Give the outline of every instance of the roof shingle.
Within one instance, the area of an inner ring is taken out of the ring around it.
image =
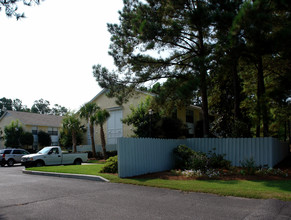
[[[22,124],[36,126],[40,126],[57,127],[61,127],[62,121],[63,116],[49,115],[40,114],[25,112],[11,111],[7,111],[7,116],[11,116],[19,120]]]

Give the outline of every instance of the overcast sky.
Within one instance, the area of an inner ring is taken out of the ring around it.
[[[108,54],[108,50],[110,42],[110,35],[107,30],[107,23],[118,23],[118,10],[121,10],[123,5],[122,0],[108,0],[104,1],[90,0],[79,1],[75,0],[44,0],[39,6],[18,8],[20,12],[24,12],[27,18],[18,21],[14,18],[7,18],[1,10],[0,15],[0,40],[1,44],[0,51],[0,98],[4,97],[12,99],[20,99],[24,105],[30,108],[35,100],[44,99],[49,101],[51,105],[58,104],[66,107],[72,110],[78,110],[80,106],[86,102],[91,100],[101,89],[93,76],[92,67],[96,63],[111,69],[113,68],[113,60]]]

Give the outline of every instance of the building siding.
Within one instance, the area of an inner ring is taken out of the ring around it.
[[[6,114],[0,121],[0,127],[3,132],[3,136],[4,134],[4,130],[5,126],[9,125],[12,121],[14,121],[18,120],[22,127],[25,132],[32,132],[32,128],[35,127],[39,128],[36,130],[41,131],[43,131],[47,133],[49,128],[50,128],[54,126],[45,126],[29,125],[23,124],[19,119],[14,117],[9,114]],[[51,135],[52,141],[57,142],[59,139],[61,125],[60,123],[59,127],[54,127],[58,129],[58,136],[53,135],[52,137]],[[5,141],[3,140],[1,140],[0,145],[0,149],[3,148],[5,148]],[[33,115],[32,116],[33,118]]]
[[[117,105],[114,98],[108,98],[104,92],[100,93],[90,101],[96,103],[99,107],[103,109],[107,109],[109,112],[117,110],[122,110],[122,118],[125,118],[132,113],[131,112],[130,107],[132,106],[137,107],[141,102],[146,100],[146,98],[150,96],[149,94],[137,91],[131,98],[129,98],[128,102],[123,104],[122,106]],[[134,134],[133,127],[122,123],[122,133],[123,137],[132,137]],[[189,106],[187,109],[193,110],[194,124],[194,129],[197,122],[201,119],[199,107]],[[96,145],[101,145],[100,132],[100,127],[95,125],[94,128],[94,139]],[[177,109],[177,118],[181,120],[184,123],[186,123],[186,108],[182,108]],[[83,135],[83,145],[90,145],[90,139],[89,130]],[[104,125],[104,131],[106,140],[107,142],[107,132],[108,130],[107,125],[107,121]],[[87,126],[87,123],[83,118],[82,123]]]
[[[101,95],[90,101],[96,103],[99,107],[103,109],[107,109],[110,112],[116,110],[122,110],[122,118],[124,118],[128,115],[131,114],[130,106],[137,106],[140,102],[145,100],[148,95],[147,95],[143,93],[139,93],[130,98],[128,102],[123,104],[122,106],[117,105],[115,101],[115,98],[108,98],[105,93],[102,93]],[[123,137],[130,137],[134,134],[132,130],[132,127],[125,124],[122,124],[122,131]],[[95,144],[97,145],[101,145],[100,132],[100,126],[95,125],[94,128],[94,136]],[[83,137],[83,141],[84,145],[88,145],[90,144],[87,137],[89,131],[87,131],[87,132]],[[106,122],[103,127],[104,128],[105,138],[107,142],[107,122]],[[84,119],[82,120],[83,124],[87,124],[85,120]]]

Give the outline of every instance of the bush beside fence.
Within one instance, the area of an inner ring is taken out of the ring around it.
[[[257,166],[264,166],[273,167],[279,162],[287,156],[288,152],[288,146],[280,143],[277,139],[271,138],[215,138],[196,138],[192,139],[187,139],[187,146],[196,151],[199,151],[207,153],[214,148],[216,149],[216,153],[221,154],[226,154],[226,159],[231,161],[233,166],[240,166],[240,161],[252,158],[255,160]]]
[[[280,143],[277,139],[271,138],[197,138],[176,140],[141,138],[119,138],[117,146],[118,154],[118,167],[119,177],[130,177],[150,173],[163,171],[172,169],[174,167],[173,150],[176,147],[181,144],[185,145],[196,151],[199,151],[207,153],[214,148],[216,153],[221,154],[226,154],[226,159],[231,161],[233,166],[239,166],[241,161],[252,158],[255,160],[257,166],[262,166],[266,165],[272,167],[285,158],[289,152],[289,148],[287,144]]]

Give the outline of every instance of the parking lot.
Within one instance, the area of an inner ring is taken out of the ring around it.
[[[277,219],[291,219],[291,202],[284,202],[276,200],[259,200],[229,197],[222,197],[214,195],[197,193],[186,193],[179,191],[122,184],[107,183],[96,181],[29,175],[22,173],[23,166],[18,165],[13,167],[0,167],[0,182],[0,220],[13,219]]]

